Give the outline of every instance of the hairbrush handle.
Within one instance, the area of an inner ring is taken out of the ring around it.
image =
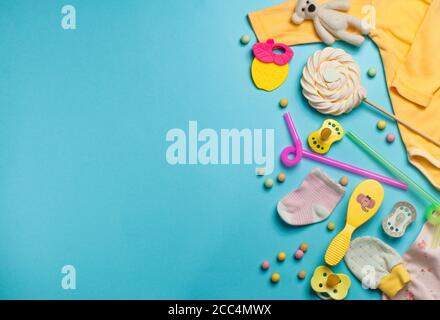
[[[355,229],[355,228],[347,224],[341,232],[333,239],[328,248],[325,254],[325,261],[328,265],[333,266],[337,265],[344,257],[349,247],[351,241],[352,235]]]

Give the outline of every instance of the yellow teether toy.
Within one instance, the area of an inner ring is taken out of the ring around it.
[[[280,66],[273,63],[264,63],[255,58],[252,63],[251,72],[253,80],[257,88],[267,91],[272,91],[276,89],[284,83],[287,78],[289,70],[289,66],[288,64]]]
[[[251,70],[251,74],[254,82],[257,88],[268,91],[272,91],[282,85],[287,78],[289,70],[289,63],[294,54],[291,48],[284,44],[280,43],[275,43],[273,39],[269,39],[265,42],[261,42],[254,44],[252,51],[253,51],[255,57],[252,63]]]
[[[347,275],[343,274],[334,274],[331,269],[325,266],[320,266],[315,269],[313,276],[311,280],[311,285],[312,289],[316,292],[319,297],[326,300],[340,300],[344,299],[347,295],[351,284],[351,280]]]
[[[311,149],[319,154],[323,154],[327,153],[330,149],[333,143],[341,140],[344,136],[345,132],[341,124],[335,120],[331,119],[326,119],[323,123],[320,129],[311,133],[308,138],[308,143]]]
[[[344,257],[347,251],[354,231],[373,217],[377,212],[383,202],[384,194],[384,190],[381,184],[374,180],[365,180],[356,187],[351,196],[348,205],[346,225],[342,231],[333,239],[328,248],[325,255],[325,261],[328,265],[333,266],[337,265]]]

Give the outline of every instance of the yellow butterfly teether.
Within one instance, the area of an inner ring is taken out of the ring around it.
[[[342,260],[346,253],[350,244],[351,238],[354,231],[369,220],[376,214],[382,203],[384,198],[384,190],[381,184],[374,180],[365,180],[356,187],[351,196],[348,205],[346,225],[342,231],[333,239],[328,248],[325,255],[325,261],[328,265],[333,266],[337,265]]]
[[[315,269],[313,276],[311,280],[311,285],[312,289],[316,292],[319,297],[326,300],[340,300],[344,299],[347,295],[351,284],[351,280],[347,275],[343,274],[334,274],[330,268],[324,266],[320,266]]]
[[[326,119],[323,123],[320,129],[311,133],[308,138],[308,143],[311,149],[319,154],[323,154],[327,153],[330,149],[333,143],[341,140],[344,136],[345,132],[341,124],[335,120],[331,119]]]

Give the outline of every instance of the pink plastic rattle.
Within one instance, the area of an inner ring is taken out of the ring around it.
[[[293,120],[289,112],[284,114],[284,118],[294,143],[294,145],[285,148],[281,154],[281,162],[287,167],[292,167],[296,165],[301,161],[303,157],[315,161],[349,172],[384,183],[403,190],[408,190],[408,185],[402,182],[389,177],[384,176],[374,172],[370,171],[342,162],[320,155],[316,153],[307,151],[302,149],[302,144],[293,122]]]

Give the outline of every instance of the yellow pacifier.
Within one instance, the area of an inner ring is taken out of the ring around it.
[[[330,268],[324,266],[320,266],[315,269],[313,276],[311,280],[311,287],[317,294],[321,299],[328,300],[340,300],[344,299],[347,295],[351,284],[351,280],[347,275],[343,274],[334,274]]]
[[[381,184],[374,180],[365,180],[356,187],[351,196],[348,205],[346,225],[342,231],[333,239],[328,248],[325,255],[325,261],[328,265],[333,266],[337,265],[343,258],[348,250],[353,232],[359,227],[368,221],[376,214],[382,203],[384,198],[384,190]]]
[[[326,119],[323,123],[320,129],[311,133],[308,138],[308,143],[311,149],[319,154],[323,154],[327,153],[330,149],[333,143],[341,140],[344,136],[345,132],[341,124],[335,120],[331,119]]]

